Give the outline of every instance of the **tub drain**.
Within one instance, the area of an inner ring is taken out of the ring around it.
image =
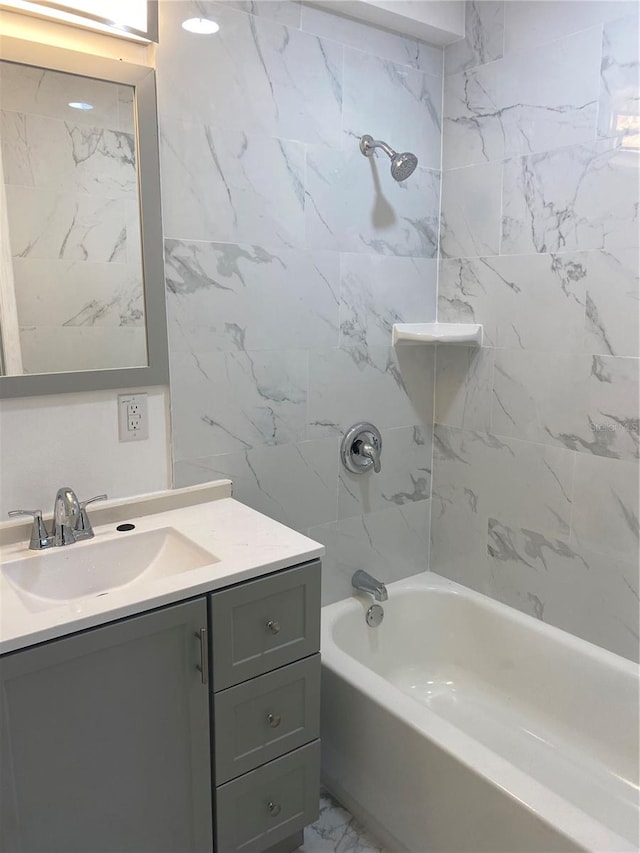
[[[383,620],[384,616],[384,610],[380,605],[376,604],[370,606],[366,613],[366,622],[369,627],[378,627]]]

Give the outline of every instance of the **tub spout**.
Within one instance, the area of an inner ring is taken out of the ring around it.
[[[352,577],[352,585],[355,589],[369,593],[378,601],[386,601],[388,598],[387,590],[385,584],[379,581],[363,570],[357,570]]]

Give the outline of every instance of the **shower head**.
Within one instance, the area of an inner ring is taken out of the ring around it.
[[[369,135],[363,135],[360,140],[360,149],[363,155],[371,157],[375,148],[381,148],[391,160],[391,174],[394,179],[399,182],[404,180],[410,176],[414,171],[418,164],[417,158],[412,152],[397,153],[387,144],[383,141],[375,140]]]

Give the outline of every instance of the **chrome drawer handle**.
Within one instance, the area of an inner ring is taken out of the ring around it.
[[[271,816],[275,817],[279,815],[281,811],[281,806],[272,801],[268,803],[268,809],[271,815]]]
[[[196,664],[196,668],[201,674],[201,681],[203,685],[207,685],[208,659],[208,655],[207,632],[205,627],[201,627],[194,635],[200,644],[200,665]]]
[[[272,728],[276,728],[280,725],[281,721],[281,715],[275,715],[270,712],[267,716],[268,725]]]
[[[275,635],[280,632],[280,625],[278,621],[271,620],[266,623],[266,626],[271,633]]]

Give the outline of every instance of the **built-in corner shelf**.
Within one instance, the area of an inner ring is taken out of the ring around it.
[[[411,345],[439,343],[444,344],[456,344],[468,346],[482,346],[483,338],[483,326],[479,324],[436,323],[393,324],[392,331],[392,345]]]

